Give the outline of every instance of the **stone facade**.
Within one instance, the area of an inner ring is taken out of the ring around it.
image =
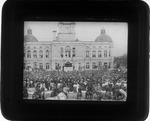
[[[97,70],[101,68],[113,68],[113,59],[114,61],[113,53],[113,49],[114,47],[113,42],[109,36],[105,35],[105,31],[103,28],[101,31],[101,35],[98,36],[95,41],[80,41],[76,39],[75,34],[76,36],[75,29],[75,25],[77,25],[73,22],[59,22],[59,32],[57,36],[56,35],[56,31],[53,31],[53,36],[54,36],[52,41],[36,41],[38,40],[34,37],[30,37],[30,41],[29,41],[28,37],[24,38],[24,66],[26,69],[31,68],[42,68],[50,71],[55,70],[62,70],[66,71],[79,70]],[[27,35],[24,35],[27,36],[29,35],[32,36],[32,31],[29,27],[28,31],[29,31]],[[31,41],[32,38],[34,38],[35,39]]]

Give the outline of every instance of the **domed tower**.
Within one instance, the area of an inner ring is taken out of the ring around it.
[[[103,27],[101,30],[101,35],[100,35],[94,40],[97,42],[106,42],[113,43],[113,42],[110,36],[106,34],[105,33],[105,29]]]
[[[110,68],[113,68],[113,63],[114,59],[113,54],[113,49],[114,47],[112,39],[108,34],[107,36],[105,29],[103,28],[102,27],[100,35],[95,39],[95,42],[99,42],[100,46],[101,44],[102,50],[101,49],[102,53],[102,57],[101,62],[102,60],[103,66],[107,67],[106,66]]]
[[[24,42],[38,42],[37,38],[36,37],[32,35],[32,29],[28,28],[30,29],[27,29],[27,35],[24,36]]]

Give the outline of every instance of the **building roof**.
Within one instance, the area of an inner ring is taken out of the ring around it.
[[[29,28],[27,31],[27,35],[24,36],[24,42],[38,42],[37,38],[33,35],[32,34],[32,29]]]
[[[113,42],[110,36],[106,34],[105,33],[105,29],[101,29],[101,35],[100,35],[94,40],[97,42],[106,42],[113,43]]]

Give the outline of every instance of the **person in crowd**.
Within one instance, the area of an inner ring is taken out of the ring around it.
[[[27,99],[28,97],[28,91],[26,87],[23,87],[23,95],[24,99]]]
[[[77,90],[77,99],[81,99],[82,97],[82,88],[79,84],[79,86]]]
[[[82,91],[85,92],[85,100],[89,99],[92,100],[92,99],[101,101],[104,100],[121,100],[119,101],[125,100],[126,96],[125,97],[127,90],[127,69],[120,70],[120,68],[115,68],[113,69],[88,70],[80,71],[75,70],[71,72],[59,71],[47,71],[40,69],[33,69],[32,71],[28,72],[24,71],[23,90],[23,94],[24,98],[28,98],[27,92],[28,88],[35,88],[35,91],[33,97],[39,99],[39,98],[44,100],[44,96],[42,99],[41,95],[43,95],[47,91],[51,91],[51,97],[56,97],[59,93],[63,92],[66,96],[68,99],[68,94],[70,93],[77,94],[77,99],[79,99],[83,98],[82,95],[83,97]],[[118,90],[122,89],[121,90],[121,91]]]

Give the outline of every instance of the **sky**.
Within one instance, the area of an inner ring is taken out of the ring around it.
[[[102,27],[103,28],[105,29],[105,33],[111,37],[113,41],[114,45],[114,56],[120,56],[124,54],[127,54],[128,28],[128,24],[125,22],[75,22],[76,24],[75,28],[76,36],[79,40],[80,41],[95,41],[96,38],[100,35]],[[52,41],[53,35],[52,31],[55,30],[57,31],[57,35],[59,30],[58,23],[59,22],[35,22],[25,21],[24,26],[24,35],[28,34],[27,33],[27,29],[29,28],[32,29],[32,33],[38,40],[39,41]]]

